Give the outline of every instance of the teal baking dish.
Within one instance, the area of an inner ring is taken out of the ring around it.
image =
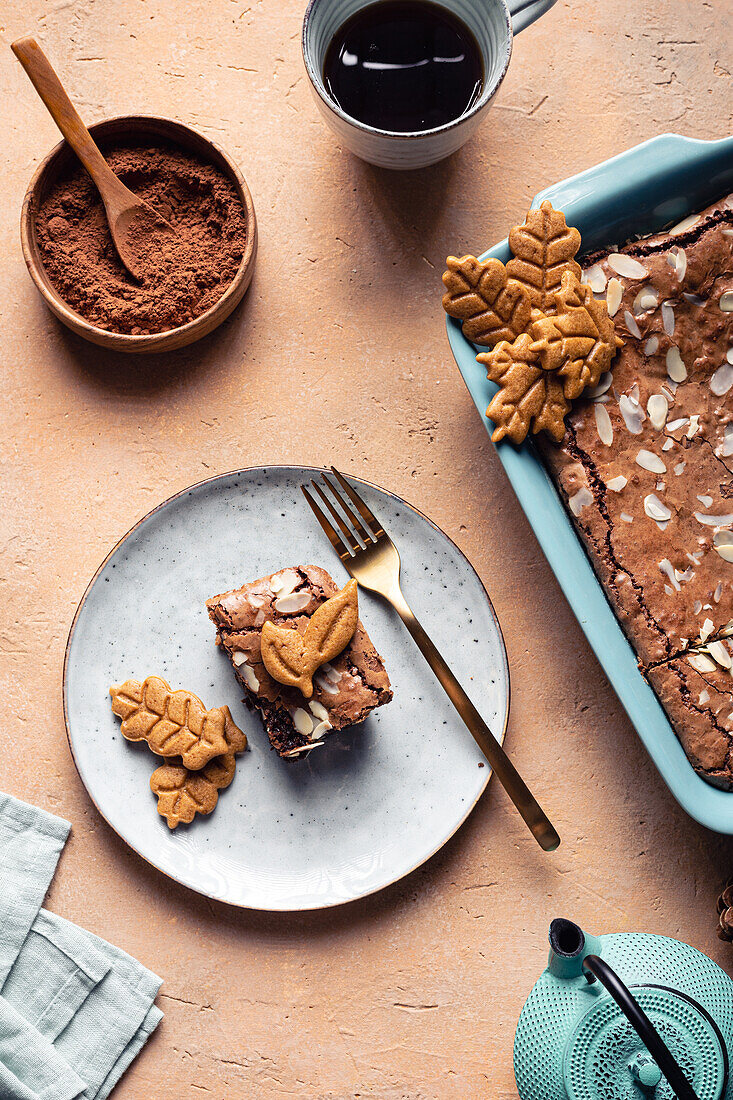
[[[495,446],[509,480],[556,577],[589,642],[665,783],[688,814],[705,826],[722,834],[733,834],[733,793],[714,788],[693,771],[657,698],[638,670],[635,653],[622,631],[555,488],[531,442],[518,447],[505,440]],[[733,137],[715,141],[694,140],[674,134],[663,134],[577,175],[548,188],[533,198],[533,208],[547,198],[581,231],[584,251],[661,230],[733,191]],[[447,317],[449,343],[468,390],[489,432],[485,410],[496,389],[475,359],[476,347],[463,336],[459,323]],[[505,261],[511,257],[506,239],[483,254]]]

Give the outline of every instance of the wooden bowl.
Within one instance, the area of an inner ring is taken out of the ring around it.
[[[176,121],[150,116],[127,116],[106,120],[90,127],[90,132],[102,148],[114,141],[135,138],[154,141],[162,139],[215,165],[231,180],[243,205],[247,224],[247,240],[241,263],[233,279],[219,300],[201,315],[181,326],[158,333],[135,335],[112,332],[91,323],[68,305],[51,282],[44,268],[36,236],[36,219],[39,208],[61,173],[77,159],[65,141],[61,141],[42,162],[35,174],[26,193],[21,214],[21,239],[24,258],[33,281],[53,313],[74,332],[97,345],[124,352],[147,353],[171,350],[183,347],[208,334],[226,319],[242,299],[252,279],[257,248],[257,226],[253,202],[245,180],[236,166],[218,146],[192,129]]]

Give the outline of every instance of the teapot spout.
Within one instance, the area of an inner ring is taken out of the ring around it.
[[[583,972],[583,961],[589,954],[600,955],[602,948],[601,940],[597,937],[584,933],[578,925],[565,918],[558,918],[552,921],[549,932],[550,952],[548,966],[549,972],[559,979],[571,979],[579,977]]]

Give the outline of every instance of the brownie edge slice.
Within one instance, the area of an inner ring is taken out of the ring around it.
[[[329,733],[360,723],[376,708],[391,701],[392,692],[385,666],[360,621],[350,642],[337,658],[319,669],[313,680],[314,693],[307,701],[299,690],[280,684],[269,675],[261,659],[261,631],[266,620],[303,631],[318,606],[337,592],[339,588],[328,573],[316,565],[288,567],[207,600],[207,610],[217,632],[216,644],[223,647],[230,659],[236,676],[246,693],[245,701],[260,714],[271,744],[280,756],[297,759],[304,756]]]

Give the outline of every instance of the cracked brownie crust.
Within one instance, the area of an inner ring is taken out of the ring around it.
[[[598,297],[606,297],[624,346],[598,388],[574,405],[561,446],[540,440],[540,451],[563,497],[611,603],[638,656],[640,668],[657,693],[694,768],[712,783],[733,790],[733,681],[731,677],[733,596],[733,313],[728,311],[733,289],[733,195],[670,230],[585,259],[584,277]]]
[[[392,697],[390,682],[382,660],[360,622],[350,642],[334,661],[321,667],[314,677],[313,698],[307,702],[298,689],[284,686],[270,676],[261,660],[261,631],[265,620],[303,630],[318,606],[338,591],[337,585],[324,569],[310,565],[284,569],[206,601],[208,612],[217,630],[217,644],[223,647],[231,661],[237,678],[245,691],[248,704],[258,710],[272,745],[281,756],[298,757],[304,755],[329,732],[360,723],[377,707],[389,702]]]

